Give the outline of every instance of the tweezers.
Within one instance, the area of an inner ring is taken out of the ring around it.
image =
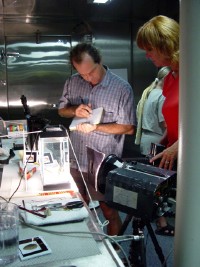
[[[19,209],[23,210],[32,214],[40,217],[45,218],[48,216],[46,215],[44,215],[31,210],[27,209],[23,207],[19,206]]]

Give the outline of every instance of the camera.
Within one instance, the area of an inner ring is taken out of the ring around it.
[[[172,191],[176,186],[176,172],[174,171],[167,170],[150,165],[135,161],[130,162],[126,162],[117,156],[112,154],[106,157],[100,152],[88,147],[88,159],[90,163],[88,173],[89,181],[93,181],[96,190],[104,194],[105,201],[109,206],[126,213],[132,214],[135,216],[147,219],[151,221],[174,208],[171,204],[175,203],[171,200]]]

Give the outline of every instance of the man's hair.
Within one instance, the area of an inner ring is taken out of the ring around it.
[[[88,43],[80,43],[75,46],[74,46],[70,52],[70,61],[73,66],[73,62],[80,63],[81,63],[83,59],[83,55],[86,54],[90,55],[94,62],[99,64],[101,61],[101,55],[98,49],[92,45]]]
[[[169,58],[172,63],[174,63],[178,64],[179,62],[179,23],[174,20],[170,18],[165,16],[160,15],[154,17],[147,22],[142,26],[139,29],[136,37],[136,41],[139,48],[146,50],[149,50],[153,48],[157,50],[160,54],[162,54],[167,58]]]

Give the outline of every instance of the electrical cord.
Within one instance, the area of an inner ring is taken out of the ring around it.
[[[4,200],[4,201],[8,203],[8,200],[2,196],[0,196],[0,198]]]
[[[9,203],[15,194],[18,190],[25,175],[25,172],[28,162],[32,155],[33,149],[32,147],[31,149],[31,152],[29,156],[26,161],[25,165],[21,174],[20,180],[18,184],[16,189],[15,190],[9,198],[8,201],[6,200],[6,202],[8,202]],[[5,164],[8,164],[10,159],[14,157],[15,155],[12,149],[10,149],[10,154],[9,158],[5,160]],[[37,135],[34,141],[34,143],[37,139],[39,135],[42,131],[41,129],[41,131],[29,132],[25,134],[29,135],[27,134],[37,133]],[[22,135],[23,133],[23,138],[25,138],[24,134],[25,135],[24,130],[23,129]],[[3,137],[9,137],[9,135],[4,135],[6,136],[0,136],[0,138]],[[2,118],[0,116],[0,120],[2,120],[4,122]],[[0,197],[5,200],[1,195]],[[33,143],[33,147],[34,147],[34,145]]]
[[[31,153],[27,159],[21,175],[20,180],[17,187],[8,200],[9,203],[13,197],[18,190],[21,184],[23,177],[24,179],[25,173],[25,172],[28,162],[32,155],[32,150]]]
[[[9,203],[10,201],[15,194],[18,190],[21,184],[23,178],[25,177],[26,180],[25,174],[26,168],[30,158],[32,157],[32,155],[34,144],[37,139],[39,134],[41,131],[40,131],[36,133],[38,134],[37,135],[34,141],[33,145],[31,149],[31,152],[29,156],[26,161],[25,165],[23,169],[19,183],[16,189],[13,193],[9,199]]]
[[[79,171],[84,184],[89,197],[89,200],[92,201],[93,201],[89,191],[83,175],[81,168],[76,155],[74,149],[69,135],[67,129],[63,126],[66,131],[69,141],[69,142],[71,146],[72,151],[74,155],[78,168]],[[104,221],[104,223],[101,222],[95,208],[93,209],[94,211],[94,213],[98,223],[102,229],[109,224],[109,221],[107,220]]]
[[[78,234],[89,235],[87,234],[91,235],[86,237],[85,236],[81,237],[82,236],[75,236],[73,237],[84,238],[93,238],[92,234],[93,235],[95,235],[102,236],[112,241],[112,243],[116,244],[118,246],[122,253],[125,258],[126,261],[128,265],[128,267],[131,267],[130,261],[129,260],[126,254],[126,253],[120,244],[115,240],[113,236],[110,236],[104,233],[96,232],[86,232],[82,231],[68,232],[64,232],[49,230],[42,228],[38,226],[33,225],[28,223],[23,220],[20,220],[21,223],[29,227],[39,231],[48,233],[56,235],[71,235]],[[131,236],[134,240],[135,238],[135,236],[129,235],[129,239]]]

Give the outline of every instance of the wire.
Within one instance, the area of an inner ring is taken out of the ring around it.
[[[34,144],[33,142],[33,147],[31,149],[31,153],[27,159],[21,175],[21,177],[16,189],[15,190],[9,198],[7,202],[10,202],[13,197],[18,190],[21,184],[22,180],[24,177],[26,168],[30,158],[31,158],[32,154],[33,150],[32,152],[34,145]],[[33,132],[26,133],[28,134],[37,133],[37,135],[34,141],[35,142],[37,139],[40,132],[43,132],[41,131],[37,131]],[[5,197],[4,199],[1,195],[0,197],[5,200]],[[24,130],[23,133],[24,135]]]
[[[66,128],[63,126],[65,128],[67,135],[68,136],[70,145],[71,145],[72,151],[74,155],[78,168],[79,171],[84,184],[88,194],[90,202],[91,201],[93,201],[89,191],[86,183],[79,163],[73,147],[70,137]],[[109,221],[107,220],[104,221],[104,223],[102,223],[98,216],[95,208],[92,210],[94,210],[95,216],[97,220],[98,223],[102,229],[109,224]]]
[[[0,198],[1,198],[6,202],[8,203],[8,200],[2,196],[0,196]]]
[[[12,198],[18,190],[21,184],[23,177],[24,179],[25,172],[28,162],[32,155],[32,150],[31,153],[29,157],[27,159],[25,165],[23,169],[19,183],[17,187],[8,200],[8,202],[10,202]],[[26,177],[25,178],[26,180]]]
[[[56,235],[73,235],[73,234],[94,235],[102,236],[109,239],[110,240],[114,243],[119,247],[127,262],[128,266],[129,267],[131,267],[130,261],[129,260],[126,254],[126,253],[120,244],[114,239],[115,238],[104,233],[96,232],[89,232],[79,231],[71,232],[73,231],[68,232],[64,232],[49,230],[42,228],[38,226],[33,225],[28,223],[23,220],[20,220],[23,224],[31,228],[44,232]],[[86,237],[82,237],[83,238],[93,238],[92,236],[88,236]],[[73,236],[75,237],[82,238],[80,237],[82,236]],[[135,237],[136,236],[132,236],[134,240]],[[131,237],[131,235],[128,236]]]

